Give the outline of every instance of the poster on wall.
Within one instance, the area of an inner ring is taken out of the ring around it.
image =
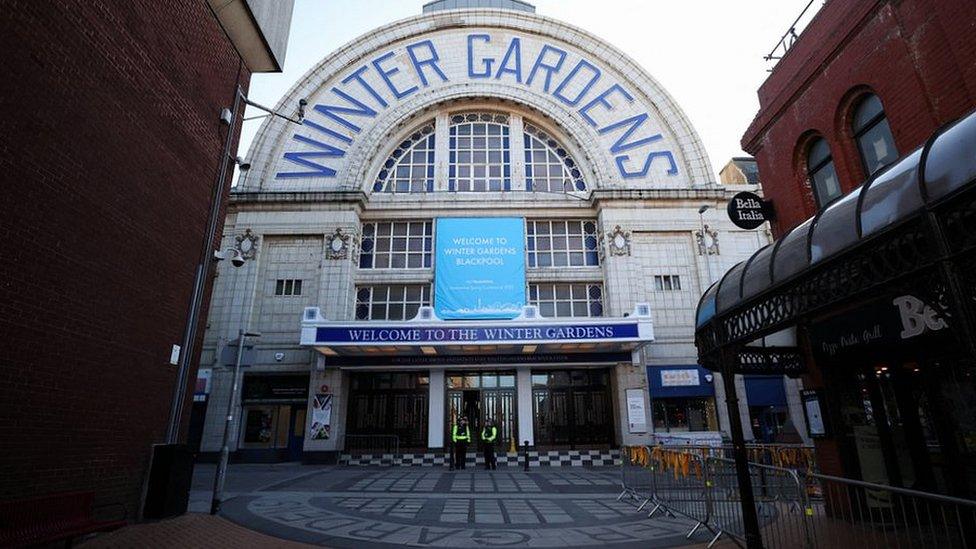
[[[312,440],[329,440],[331,433],[331,418],[333,394],[316,394],[313,401],[311,436]]]
[[[434,304],[436,315],[443,319],[512,319],[520,314],[525,303],[525,251],[524,220],[520,218],[438,218],[436,224],[436,243]]]
[[[626,389],[627,410],[628,424],[630,433],[647,433],[646,412],[644,398],[644,391],[641,389]]]

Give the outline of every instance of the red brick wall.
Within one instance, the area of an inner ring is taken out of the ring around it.
[[[773,232],[778,236],[817,212],[806,176],[804,138],[815,132],[827,138],[844,191],[858,187],[866,179],[849,128],[850,107],[859,90],[873,90],[881,99],[901,155],[917,147],[942,124],[957,118],[976,107],[976,3],[971,0],[831,0],[818,14],[760,89],[760,111],[742,139],[742,148],[757,158],[766,198],[773,200],[778,216]]]
[[[0,10],[0,170],[4,182],[0,216],[0,500],[67,490],[96,490],[98,503],[121,502],[133,518],[138,508],[152,443],[164,442],[177,367],[168,364],[172,344],[180,343],[226,129],[218,120],[219,108],[231,105],[236,82],[247,83],[249,74],[203,0],[132,1],[102,0],[1,1]]]

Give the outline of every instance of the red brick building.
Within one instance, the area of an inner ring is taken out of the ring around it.
[[[850,193],[869,181],[905,176],[927,159],[918,150],[904,162],[900,161],[976,107],[976,2],[969,0],[828,0],[791,45],[759,89],[760,110],[742,138],[742,147],[757,160],[765,196],[775,208],[774,235],[781,241],[729,271],[727,287],[743,282],[723,299],[724,288],[711,288],[702,301],[703,318],[715,317],[714,327],[756,309],[764,311],[767,319],[735,336],[721,335],[715,339],[701,318],[698,339],[701,356],[718,353],[707,342],[718,341],[728,351],[744,341],[788,326],[775,334],[793,342],[782,347],[800,358],[805,388],[820,390],[828,434],[817,440],[818,456],[823,472],[928,490],[970,495],[976,484],[976,469],[970,466],[976,447],[968,442],[976,431],[971,405],[973,364],[968,355],[967,303],[959,301],[943,303],[946,293],[926,292],[944,282],[909,282],[908,272],[918,280],[961,280],[959,288],[969,288],[962,259],[935,275],[917,267],[934,244],[918,245],[915,256],[896,248],[896,223],[872,235],[859,223],[848,232],[860,240],[837,246],[830,262],[821,245],[841,225],[863,214],[866,200],[879,200],[880,191]],[[933,325],[953,331],[953,343],[926,343],[924,338],[909,339],[892,304],[909,301],[953,322]],[[866,333],[880,339],[826,356],[820,344],[832,339],[846,345]],[[880,408],[901,406],[901,417],[878,419]],[[885,466],[877,466],[883,458],[864,449],[873,445],[884,447]],[[903,215],[918,227],[923,223],[917,209]],[[892,428],[876,434],[867,425],[891,422]],[[793,303],[781,320],[769,320],[784,312],[771,303]],[[852,421],[851,409],[866,417]]]
[[[742,139],[742,148],[757,158],[766,198],[773,202],[778,218],[773,225],[777,237],[815,213],[819,207],[810,183],[808,156],[816,138],[824,138],[832,158],[841,193],[861,185],[870,175],[862,161],[854,133],[854,112],[867,94],[874,94],[880,101],[896,147],[896,158],[920,145],[941,125],[956,119],[976,106],[976,3],[971,0],[830,0],[816,15],[759,89],[760,110]]]
[[[0,9],[0,70],[4,75],[0,87],[0,166],[5,194],[0,204],[0,463],[0,501],[68,491],[95,491],[97,504],[123,504],[130,519],[138,516],[152,444],[165,442],[178,368],[170,363],[171,349],[182,340],[228,127],[219,120],[220,109],[233,105],[237,85],[246,89],[252,72],[280,71],[291,17],[292,2],[174,0],[169,2],[64,0],[55,2],[5,1]],[[189,376],[194,379],[200,340],[198,336]]]

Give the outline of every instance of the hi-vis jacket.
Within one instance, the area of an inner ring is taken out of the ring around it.
[[[497,434],[497,428],[493,426],[489,428],[486,427],[482,430],[481,437],[484,442],[494,442],[496,438]]]
[[[452,442],[466,441],[470,441],[470,428],[466,425],[464,429],[463,433],[459,433],[459,425],[454,425],[452,429]]]

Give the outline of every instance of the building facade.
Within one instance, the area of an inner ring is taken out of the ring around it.
[[[5,346],[0,354],[0,428],[4,441],[0,461],[0,500],[19,500],[66,492],[94,492],[95,504],[137,519],[154,444],[167,443],[167,423],[178,377],[173,348],[182,341],[197,267],[200,261],[228,127],[218,117],[221,108],[233,105],[237,86],[246,90],[251,73],[280,70],[290,22],[291,2],[234,1],[208,2],[178,0],[171,2],[5,2],[0,23],[4,77],[0,93],[5,112],[0,157],[9,184],[0,211],[3,227],[0,297],[0,328]],[[203,332],[201,328],[196,348],[182,351],[199,355]]]
[[[972,31],[976,5],[967,0],[938,0],[884,1],[832,0],[821,9],[758,90],[760,110],[742,138],[742,148],[757,159],[766,197],[775,204],[777,218],[772,224],[776,238],[814,214],[833,199],[861,185],[885,165],[924,143],[937,129],[969,112],[976,104],[976,40]]]
[[[713,370],[749,364],[803,372],[807,428],[816,441],[819,467],[828,474],[971,498],[976,491],[976,392],[974,363],[972,218],[976,169],[972,154],[976,132],[976,39],[973,33],[976,5],[967,1],[831,1],[825,4],[775,67],[759,91],[761,109],[741,142],[758,162],[766,196],[776,213],[774,232],[779,239],[727,273],[700,301],[697,338],[700,357]]]
[[[654,432],[708,431],[719,438],[727,423],[721,386],[698,368],[693,340],[694,308],[701,291],[723,271],[765,243],[766,233],[736,229],[723,215],[733,193],[756,186],[719,186],[696,132],[668,92],[623,53],[583,30],[536,14],[523,2],[432,2],[421,15],[376,29],[334,52],[304,76],[281,101],[283,106],[307,98],[309,113],[302,128],[268,119],[247,155],[252,167],[232,194],[223,247],[245,247],[253,258],[242,267],[220,265],[205,343],[199,414],[202,454],[218,451],[227,401],[240,398],[240,421],[230,437],[238,459],[334,460],[343,451],[382,449],[421,454],[445,448],[451,423],[464,414],[478,427],[489,418],[499,426],[502,445],[575,452],[651,442]],[[242,328],[261,333],[246,354],[241,393],[232,395],[234,342]],[[795,381],[776,377],[780,389],[798,404]]]

